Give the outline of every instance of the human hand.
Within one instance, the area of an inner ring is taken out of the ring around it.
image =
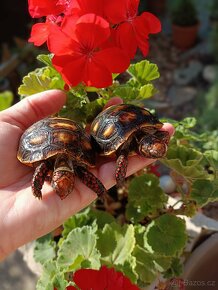
[[[39,120],[60,110],[66,100],[66,96],[63,92],[56,90],[51,90],[26,98],[10,108],[0,113],[0,197],[1,208],[0,215],[0,234],[1,238],[0,249],[0,260],[16,249],[20,246],[50,232],[59,226],[69,217],[88,205],[96,198],[96,194],[88,188],[76,177],[74,190],[66,199],[62,200],[55,194],[51,186],[46,182],[43,187],[43,200],[38,200],[32,195],[31,184],[33,169],[22,164],[17,159],[17,151],[20,137],[27,128]],[[114,174],[115,168],[115,161],[107,161],[91,171],[101,180],[107,189],[111,187],[115,184]],[[134,173],[153,162],[153,159],[146,159],[139,156],[133,156],[129,158],[129,164],[127,172],[127,176]],[[168,131],[172,135],[174,130],[171,124],[164,124],[163,129]],[[111,105],[121,101],[115,98],[110,101],[108,105]]]

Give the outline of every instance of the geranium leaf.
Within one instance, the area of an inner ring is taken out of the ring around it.
[[[115,222],[115,218],[112,215],[105,211],[93,209],[91,210],[90,211],[89,216],[94,220],[95,220],[98,227],[98,229],[103,229],[106,224],[110,224],[114,222]]]
[[[121,226],[116,223],[112,223],[110,224],[106,224],[102,231],[97,233],[99,238],[97,242],[98,248],[101,253],[101,259],[103,263],[110,265],[120,265],[124,264],[131,254],[135,245],[134,229],[133,225],[127,225]]]
[[[40,238],[35,241],[34,253],[34,257],[35,261],[40,263],[43,264],[47,261],[50,260],[54,259],[56,256],[56,244],[52,239],[51,235],[49,234]]]
[[[135,270],[138,275],[140,280],[145,283],[150,283],[155,279],[157,272],[155,268],[153,263],[153,259],[151,259],[151,255],[143,248],[137,245],[134,250],[133,254],[136,259],[136,266]]]
[[[23,83],[18,89],[18,93],[22,96],[27,96],[55,88],[56,89],[64,89],[64,83],[59,73],[54,70],[53,68],[47,67],[42,67],[44,68],[39,68],[34,71],[29,73],[28,75],[23,78]]]
[[[168,148],[168,151],[166,157],[167,158],[161,159],[162,164],[163,163],[174,170],[178,173],[185,177],[189,180],[196,179],[201,179],[208,175],[207,174],[203,166],[201,163],[204,157],[202,153],[201,152],[186,146],[180,145],[173,145]]]
[[[183,271],[183,267],[179,258],[175,257],[173,258],[172,259],[171,264],[169,268],[164,274],[164,277],[170,279],[168,278],[173,278],[181,276],[181,275]]]
[[[75,270],[79,268],[83,265],[88,264],[89,268],[98,269],[100,266],[100,254],[96,247],[97,237],[95,232],[96,230],[89,226],[85,226],[73,229],[68,235],[66,239],[61,243],[58,253],[57,263],[60,268]]]
[[[192,189],[190,195],[190,197],[196,201],[199,206],[202,206],[210,202],[218,201],[218,182],[217,180],[213,181],[202,179],[203,180],[198,180],[194,181],[192,185]]]
[[[90,209],[89,207],[84,210],[72,216],[63,223],[63,229],[62,234],[63,238],[66,238],[69,233],[74,229],[78,227],[82,227],[86,225],[91,225],[93,221],[93,219],[91,219],[89,213],[90,215]]]
[[[151,174],[146,174],[133,178],[129,186],[128,201],[126,212],[126,217],[133,222],[137,222],[140,221],[148,215],[155,214],[158,210],[163,208],[168,198],[159,185],[159,179],[155,176]]]
[[[47,261],[43,266],[43,270],[42,275],[41,275],[39,280],[37,281],[36,290],[54,290],[54,287],[58,287],[55,289],[61,290],[65,290],[68,283],[65,279],[64,275],[57,266],[55,261]]]
[[[126,276],[130,279],[132,283],[137,283],[138,277],[138,275],[135,269],[136,267],[136,258],[134,256],[130,256],[122,265],[120,264],[115,267],[117,271],[121,271]]]
[[[49,66],[53,67],[52,64],[52,59],[53,55],[51,54],[41,54],[37,56],[37,60],[41,62],[47,66]]]
[[[131,64],[129,68],[128,67],[128,71],[140,84],[144,85],[151,81],[155,80],[155,79],[159,78],[160,75],[158,70],[158,66],[155,64],[151,63],[147,60],[142,60],[142,61],[135,64]]]
[[[130,86],[126,85],[119,85],[119,86],[115,88],[113,94],[114,92],[114,95],[121,97],[123,100],[127,102],[128,101],[134,100],[138,98],[139,94],[139,90],[135,87]]]
[[[5,92],[1,92],[0,95],[0,111],[4,110],[10,107],[12,103],[13,99],[13,93],[10,91],[3,91]]]
[[[158,91],[154,86],[153,84],[147,84],[142,86],[141,85],[139,92],[139,97],[138,95],[137,99],[146,99],[152,97],[155,93],[159,92]]]
[[[187,239],[185,225],[185,221],[180,218],[169,214],[165,214],[152,221],[148,226],[144,235],[144,239],[145,247],[151,252],[159,255],[170,256],[174,256],[181,252],[185,245]]]

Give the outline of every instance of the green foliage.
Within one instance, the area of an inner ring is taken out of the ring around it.
[[[191,216],[202,206],[209,202],[218,200],[218,186],[217,179],[218,157],[217,145],[218,137],[217,130],[198,133],[196,129],[197,121],[193,116],[180,121],[169,120],[175,127],[176,131],[170,143],[166,157],[159,160],[169,168],[172,174],[182,181],[177,183],[177,190],[180,194],[179,201],[181,205],[179,209],[167,205],[168,197],[160,187],[158,178],[152,174],[142,174],[138,176],[133,176],[127,185],[125,194],[113,198],[121,204],[121,208],[111,215],[110,204],[102,205],[102,210],[98,210],[95,203],[69,219],[63,223],[63,230],[59,241],[55,242],[50,234],[36,241],[34,256],[37,262],[43,264],[43,273],[37,284],[37,290],[53,290],[54,286],[59,290],[64,290],[69,283],[69,279],[76,270],[82,268],[89,268],[98,269],[103,265],[113,267],[128,276],[133,282],[142,287],[150,283],[160,275],[169,278],[179,276],[182,270],[180,259],[187,240],[185,221],[177,215]],[[99,89],[91,87],[85,87],[82,83],[75,87],[67,87],[60,75],[52,66],[52,55],[41,55],[37,58],[44,66],[28,74],[19,89],[19,94],[24,97],[46,90],[55,89],[65,90],[67,94],[67,103],[58,114],[62,116],[71,118],[84,124],[91,121],[97,115],[112,96],[119,96],[127,103],[137,104],[157,93],[153,83],[159,76],[158,66],[145,60],[129,66],[126,82],[122,82],[122,76],[114,75],[114,82],[110,87]],[[207,96],[207,101],[212,111],[216,105],[215,94],[216,88]],[[190,7],[186,12],[187,19],[193,11]],[[183,10],[185,5],[190,5],[190,1],[183,1]]]
[[[5,92],[1,92],[0,95],[0,111],[4,110],[10,107],[12,103],[13,99],[13,93],[10,91],[3,91]]]
[[[181,252],[185,245],[187,239],[186,235],[185,226],[185,221],[173,215],[165,214],[152,221],[147,228],[144,237],[145,245],[147,245],[150,252],[166,256],[175,256]]]
[[[163,209],[167,201],[167,196],[159,186],[159,181],[157,177],[153,175],[144,175],[146,174],[133,178],[129,186],[128,201],[126,212],[126,216],[128,220],[130,220],[135,223],[142,221],[145,217],[150,216],[157,215],[159,209]]]
[[[177,25],[182,26],[188,26],[195,25],[198,21],[198,15],[197,10],[195,6],[195,3],[191,0],[177,0],[174,5],[174,6],[172,10],[172,22]]]
[[[52,239],[51,235],[49,234],[47,235],[42,237],[37,240],[36,239],[34,250],[34,257],[35,261],[40,263],[43,264],[47,261],[50,260],[54,259],[56,257],[56,253],[55,248],[56,248],[56,244]]]
[[[57,261],[57,265],[61,268],[68,268],[69,270],[74,269],[72,270],[78,269],[84,266],[88,268],[98,269],[100,266],[100,256],[99,252],[96,248],[97,239],[97,235],[95,233],[95,228],[88,226],[84,226],[82,227],[76,228],[71,231],[66,238],[61,244],[58,252]]]

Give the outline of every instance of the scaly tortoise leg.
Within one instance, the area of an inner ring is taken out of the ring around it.
[[[123,183],[124,185],[127,170],[128,162],[128,154],[126,150],[122,151],[121,150],[116,161],[115,179],[116,179],[117,186],[118,188],[123,186]]]
[[[42,199],[42,195],[41,190],[45,180],[49,171],[49,167],[47,163],[46,162],[42,162],[36,167],[32,180],[31,185],[33,194],[36,198],[41,199]]]
[[[100,180],[94,175],[85,168],[81,166],[75,166],[74,169],[76,174],[84,184],[96,193],[100,199],[105,199],[103,198],[107,195],[107,191],[106,189]]]

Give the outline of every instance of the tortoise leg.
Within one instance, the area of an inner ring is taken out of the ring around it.
[[[49,167],[47,163],[45,162],[41,162],[36,168],[33,176],[31,185],[33,194],[36,198],[41,199],[42,197],[42,195],[41,190],[48,173],[49,169]]]
[[[80,178],[83,183],[97,194],[100,199],[102,199],[107,195],[107,191],[106,189],[100,180],[94,175],[85,168],[81,166],[77,166],[75,169],[76,175]]]
[[[54,172],[53,172],[51,184],[54,190],[58,196],[62,199],[66,198],[73,190],[75,178],[75,176],[72,161],[64,154],[60,154],[57,158],[54,165]]]
[[[116,163],[115,177],[117,185],[118,188],[123,186],[123,183],[124,185],[127,170],[128,162],[128,154],[127,150],[122,150],[117,154],[118,156]]]

